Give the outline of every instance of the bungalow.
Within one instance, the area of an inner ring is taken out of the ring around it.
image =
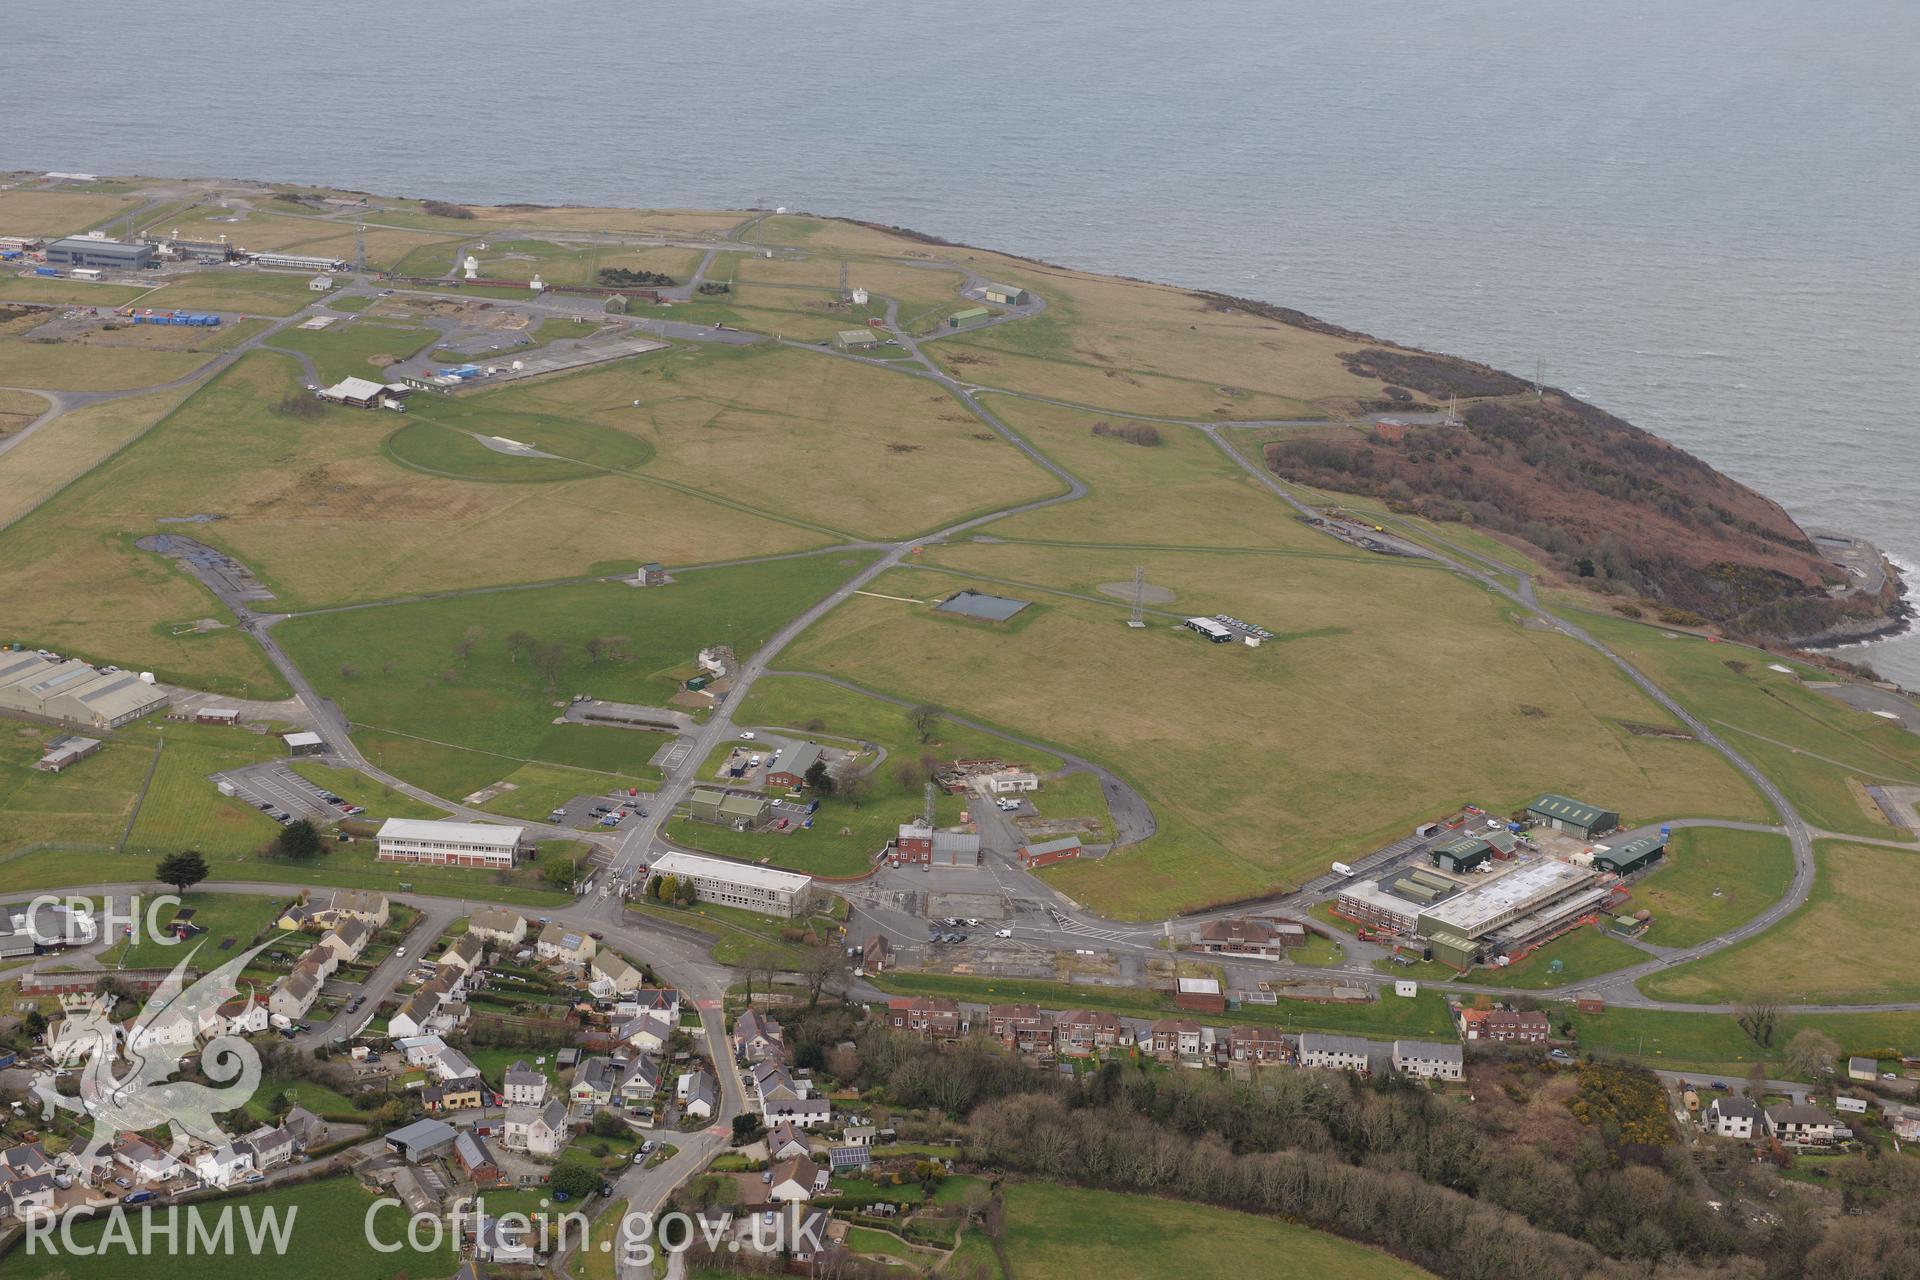
[[[396,1036],[391,1043],[400,1050],[408,1066],[431,1066],[448,1047],[439,1035],[425,1034],[426,1035]]]
[[[959,1038],[964,1029],[958,1004],[949,997],[902,997],[889,1000],[888,1016],[889,1026],[917,1034],[924,1038],[950,1040]]]
[[[583,967],[593,956],[598,948],[595,940],[584,931],[569,929],[555,922],[543,929],[536,943],[536,953],[540,959],[573,967]]]
[[[1284,1035],[1276,1028],[1261,1026],[1248,1027],[1235,1025],[1228,1030],[1229,1057],[1234,1061],[1258,1064],[1272,1064],[1288,1061],[1288,1044]]]
[[[1703,1119],[1703,1126],[1710,1135],[1745,1141],[1753,1138],[1757,1128],[1764,1131],[1764,1117],[1760,1107],[1745,1097],[1729,1095],[1716,1098],[1706,1108]]]
[[[268,1169],[291,1161],[295,1153],[295,1139],[293,1133],[284,1126],[263,1126],[247,1134],[245,1140],[252,1150],[255,1168]]]
[[[1198,1022],[1178,1019],[1161,1019],[1153,1023],[1145,1045],[1154,1056],[1163,1060],[1178,1058],[1195,1058],[1201,1054],[1202,1030]]]
[[[1766,1133],[1784,1143],[1805,1144],[1827,1144],[1852,1135],[1822,1108],[1802,1103],[1788,1103],[1765,1108]]]
[[[988,1016],[989,1037],[1006,1047],[1024,1052],[1050,1052],[1054,1045],[1055,1028],[1052,1016],[1036,1006],[1028,1004],[991,1005]]]
[[[542,1072],[531,1069],[524,1059],[515,1062],[506,1070],[503,1080],[503,1097],[509,1106],[538,1106],[544,1103],[548,1085],[547,1078]]]
[[[462,1051],[443,1044],[428,1064],[442,1083],[479,1076],[478,1069]]]
[[[615,1036],[646,1052],[659,1053],[665,1049],[676,1028],[674,1024],[653,1013],[645,1013],[615,1028]]]
[[[525,938],[528,927],[526,919],[518,913],[503,907],[486,907],[475,910],[469,918],[467,935],[504,948],[517,948]]]
[[[1850,1080],[1861,1082],[1873,1082],[1879,1077],[1878,1063],[1877,1059],[1855,1056],[1849,1056],[1847,1063],[1847,1075]]]
[[[713,1116],[718,1100],[718,1093],[715,1079],[704,1070],[697,1070],[682,1077],[683,1091],[683,1113],[690,1118],[709,1119]]]
[[[514,1266],[533,1266],[537,1261],[537,1255],[532,1245],[525,1240],[526,1232],[517,1214],[498,1217],[481,1215],[474,1221],[474,1256],[477,1261]]]
[[[831,1124],[832,1105],[829,1099],[822,1097],[802,1097],[762,1102],[762,1119],[770,1126],[782,1121],[803,1130]]]
[[[641,988],[633,993],[632,1001],[637,1012],[651,1012],[673,1023],[678,1023],[681,1011],[681,994],[674,988]]]
[[[748,1077],[756,1093],[763,1101],[807,1097],[808,1087],[793,1080],[784,1063],[777,1059],[768,1059],[754,1065],[748,1073]]]
[[[783,1030],[780,1023],[750,1006],[737,1017],[732,1036],[736,1056],[745,1061],[758,1062],[770,1056],[781,1056],[784,1052]]]
[[[590,965],[590,974],[596,989],[604,984],[609,993],[624,994],[637,990],[644,984],[644,975],[640,969],[612,951],[598,951],[593,955]]]
[[[770,1126],[766,1141],[769,1160],[775,1162],[783,1161],[794,1156],[805,1156],[810,1154],[810,1147],[801,1134],[801,1129],[790,1121],[779,1121]]]
[[[349,918],[360,919],[376,930],[387,926],[390,916],[390,909],[386,895],[376,891],[351,889],[341,889],[334,892],[323,914],[333,923]]]
[[[818,1167],[809,1156],[796,1156],[778,1163],[772,1171],[772,1179],[767,1192],[770,1201],[776,1203],[805,1202],[827,1188],[830,1174]]]
[[[454,967],[469,975],[482,964],[485,952],[485,942],[470,933],[456,939],[439,957],[438,965]]]
[[[172,1156],[136,1133],[122,1132],[111,1146],[111,1156],[114,1163],[126,1169],[128,1178],[136,1184],[165,1182],[184,1172],[184,1167]]]
[[[1123,1036],[1118,1016],[1106,1011],[1077,1010],[1061,1013],[1054,1018],[1055,1043],[1060,1054],[1070,1056],[1091,1056],[1102,1050],[1116,1047]]]
[[[610,1060],[603,1056],[594,1056],[581,1063],[576,1069],[568,1091],[569,1101],[575,1105],[596,1107],[606,1105],[611,1101],[617,1082],[617,1076]]]
[[[479,1109],[485,1105],[485,1090],[483,1082],[477,1074],[428,1087],[422,1091],[422,1101],[429,1112],[441,1112]]]
[[[662,1070],[659,1060],[652,1055],[643,1053],[634,1058],[619,1075],[613,1092],[618,1101],[629,1110],[637,1109],[655,1096],[661,1084]]]
[[[456,1136],[454,1144],[454,1155],[470,1179],[480,1186],[488,1186],[499,1182],[502,1175],[497,1163],[481,1137],[468,1131],[462,1131]]]
[[[1235,918],[1211,921],[1199,930],[1197,949],[1211,953],[1273,958],[1283,956],[1287,949],[1304,945],[1308,936],[1305,926],[1296,921],[1255,918]]]
[[[312,927],[317,927],[319,922],[316,912],[303,900],[289,905],[275,921],[276,927],[284,930],[299,931]]]
[[[506,1110],[503,1131],[503,1142],[509,1149],[520,1150],[537,1157],[555,1157],[566,1144],[570,1136],[566,1101],[555,1097],[543,1107],[511,1106]]]

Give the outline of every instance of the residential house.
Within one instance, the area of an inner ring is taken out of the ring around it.
[[[466,936],[475,937],[502,948],[517,948],[526,937],[528,926],[526,918],[505,907],[487,907],[475,910],[469,918]]]
[[[779,1022],[749,1006],[737,1017],[732,1034],[735,1056],[748,1062],[758,1062],[770,1056],[784,1056],[783,1030]]]
[[[1289,1056],[1287,1038],[1276,1028],[1261,1026],[1236,1026],[1228,1029],[1227,1040],[1231,1061],[1257,1064],[1275,1064],[1287,1062]]]
[[[546,1076],[540,1071],[530,1068],[525,1060],[518,1060],[508,1068],[503,1077],[503,1097],[509,1106],[539,1106],[545,1102],[548,1084]]]
[[[484,1187],[498,1183],[502,1177],[500,1168],[481,1137],[469,1131],[462,1131],[456,1136],[453,1149],[455,1157],[467,1175],[476,1185]]]
[[[620,1104],[630,1110],[637,1109],[655,1096],[661,1084],[662,1070],[659,1060],[652,1055],[643,1053],[636,1056],[619,1074],[613,1094]]]
[[[595,1056],[584,1061],[576,1069],[568,1091],[569,1101],[575,1105],[596,1107],[606,1105],[611,1101],[618,1078],[610,1060],[603,1056]]]
[[[1165,1060],[1180,1058],[1197,1058],[1201,1053],[1202,1029],[1197,1022],[1180,1019],[1162,1019],[1154,1022],[1147,1036],[1143,1037],[1142,1046],[1158,1058]]]
[[[1463,1078],[1463,1050],[1462,1045],[1408,1040],[1395,1040],[1392,1045],[1391,1060],[1396,1071],[1417,1078],[1458,1081]]]
[[[604,983],[611,993],[626,994],[637,990],[644,985],[644,973],[619,955],[609,950],[598,950],[593,954],[590,964],[590,975],[596,988]]]
[[[637,1013],[651,1013],[677,1025],[680,1019],[682,999],[679,992],[672,988],[641,988],[632,993],[632,1002]]]
[[[687,1083],[682,1102],[683,1115],[697,1119],[711,1119],[718,1104],[718,1090],[714,1078],[704,1070],[697,1070],[681,1078],[683,1083]]]
[[[644,1013],[618,1026],[615,1031],[616,1038],[626,1041],[644,1052],[659,1053],[665,1049],[676,1028],[674,1024],[654,1013]]]
[[[769,1201],[776,1203],[805,1202],[826,1189],[829,1179],[828,1172],[819,1168],[809,1156],[794,1156],[775,1165],[772,1171],[773,1176],[767,1190]]]
[[[263,1170],[273,1168],[291,1161],[295,1153],[295,1141],[293,1133],[284,1126],[268,1126],[264,1125],[246,1135],[246,1141],[252,1150],[255,1167]]]
[[[194,1156],[192,1168],[203,1184],[219,1188],[226,1188],[255,1169],[254,1151],[246,1140],[242,1139],[222,1147],[205,1149]]]
[[[333,948],[323,942],[317,942],[302,954],[293,969],[293,973],[304,973],[320,982],[332,977],[339,967],[340,958]]]
[[[1879,1072],[1877,1059],[1850,1055],[1847,1062],[1847,1075],[1850,1080],[1860,1082],[1872,1082],[1877,1080]]]
[[[373,937],[373,930],[365,921],[354,917],[349,917],[334,926],[321,936],[320,945],[327,947],[335,953],[337,963],[357,960]]]
[[[1747,1098],[1735,1095],[1728,1095],[1714,1099],[1705,1110],[1702,1122],[1704,1130],[1715,1136],[1745,1141],[1754,1138],[1756,1130],[1764,1132],[1765,1127],[1764,1114],[1759,1106]]]
[[[802,1135],[801,1129],[790,1121],[779,1121],[770,1126],[766,1141],[769,1160],[776,1163],[797,1156],[810,1155],[810,1147]]]
[[[54,1167],[38,1141],[0,1151],[0,1217],[23,1219],[39,1212],[53,1209],[58,1187],[54,1174]]]
[[[892,966],[894,962],[893,947],[884,935],[874,934],[866,940],[861,949],[861,968],[868,973],[881,973]]]
[[[1299,1041],[1299,1059],[1301,1067],[1355,1071],[1367,1074],[1371,1068],[1371,1055],[1375,1047],[1372,1042],[1360,1037],[1308,1032],[1301,1035]]]
[[[202,1010],[199,1019],[199,1034],[204,1039],[210,1039],[221,1035],[244,1036],[262,1033],[269,1029],[269,1007],[251,997],[235,995],[214,1008]]]
[[[939,1041],[957,1039],[963,1032],[962,1015],[956,1002],[949,997],[902,997],[889,1000],[888,1011],[889,1026]]]
[[[477,1261],[505,1266],[534,1266],[537,1262],[537,1255],[520,1221],[512,1221],[520,1215],[509,1215],[505,1218],[480,1215],[474,1221],[474,1256]]]
[[[1296,921],[1252,917],[1213,920],[1199,930],[1196,948],[1209,953],[1274,958],[1284,955],[1287,948],[1303,946],[1309,937],[1305,926]]]
[[[360,919],[377,931],[389,923],[390,910],[386,895],[377,891],[350,889],[335,890],[322,914],[333,924],[348,918]]]
[[[289,905],[276,920],[276,927],[284,930],[297,931],[318,926],[319,921],[316,913],[304,900]]]
[[[762,1119],[770,1125],[784,1121],[800,1129],[810,1129],[830,1124],[832,1119],[832,1105],[829,1099],[815,1096],[796,1098],[785,1098],[762,1102]]]
[[[129,1050],[135,1053],[158,1055],[171,1050],[178,1057],[195,1044],[198,1034],[197,1019],[187,1013],[183,1005],[170,1005],[158,1012],[132,1023],[126,1039]]]
[[[1804,1144],[1827,1144],[1852,1135],[1822,1108],[1804,1103],[1786,1103],[1765,1108],[1766,1133],[1783,1143]]]
[[[1491,1010],[1461,1009],[1457,1018],[1463,1040],[1503,1043],[1544,1044],[1550,1038],[1550,1021],[1545,1013],[1535,1011],[1523,1012],[1500,1009]]]
[[[293,1021],[301,1019],[313,1005],[319,993],[320,984],[305,974],[295,973],[278,981],[269,995],[268,1005],[270,1014],[276,1014]]]
[[[447,1046],[443,1043],[427,1064],[442,1083],[478,1077],[478,1070],[469,1058],[458,1049]]]
[[[282,1121],[282,1126],[292,1135],[297,1148],[304,1151],[324,1145],[328,1140],[330,1131],[327,1123],[305,1108],[294,1106]]]
[[[478,1074],[447,1081],[441,1084],[429,1086],[422,1090],[422,1103],[429,1112],[444,1112],[480,1109],[485,1103],[485,1086]]]
[[[170,1154],[136,1133],[124,1132],[116,1137],[111,1148],[111,1157],[114,1163],[125,1169],[130,1180],[137,1185],[166,1182],[184,1172],[184,1167]]]
[[[1118,1017],[1110,1012],[1094,1010],[1075,1010],[1057,1014],[1053,1022],[1057,1051],[1064,1056],[1091,1056],[1103,1050],[1116,1047],[1124,1036]]]
[[[587,964],[597,950],[597,942],[584,931],[571,929],[554,922],[543,929],[536,943],[536,954],[542,960],[579,968]]]
[[[438,964],[452,966],[469,975],[483,963],[486,944],[479,938],[469,933],[456,939],[439,957]]]
[[[410,995],[390,1018],[388,1025],[389,1035],[399,1037],[416,1037],[434,1031],[447,1030],[441,1010],[443,1001],[440,993],[423,986]]]
[[[1006,1047],[1024,1052],[1052,1052],[1056,1033],[1054,1019],[1048,1012],[1029,1004],[991,1005],[988,1015],[988,1031],[991,1038]]]
[[[537,1157],[554,1158],[564,1148],[571,1136],[565,1099],[553,1098],[544,1107],[514,1106],[507,1109],[504,1120],[503,1140],[508,1149],[520,1150]]]
[[[82,1061],[97,1051],[108,1057],[117,1053],[121,1042],[122,1030],[120,1026],[104,1019],[85,1016],[69,1016],[50,1025],[46,1035],[47,1051],[55,1063],[65,1065]]]

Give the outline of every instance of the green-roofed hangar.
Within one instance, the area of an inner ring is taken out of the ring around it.
[[[1594,865],[1597,869],[1621,876],[1632,874],[1658,862],[1665,852],[1665,842],[1657,836],[1644,836],[1598,852],[1594,855]]]
[[[1460,874],[1474,870],[1489,860],[1493,855],[1492,846],[1484,839],[1464,836],[1435,847],[1430,854],[1433,866],[1454,874]]]
[[[1554,830],[1568,833],[1583,839],[1589,839],[1619,827],[1620,814],[1563,795],[1544,794],[1528,805],[1528,816],[1547,825]]]

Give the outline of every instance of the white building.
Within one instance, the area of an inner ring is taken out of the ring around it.
[[[1740,1140],[1751,1140],[1757,1128],[1764,1128],[1763,1114],[1759,1106],[1747,1098],[1729,1095],[1714,1099],[1705,1110],[1703,1124],[1707,1132],[1716,1136]]]
[[[469,918],[467,935],[505,947],[518,947],[526,936],[528,927],[526,919],[518,913],[503,907],[488,907],[475,910]]]
[[[1392,1043],[1391,1058],[1395,1070],[1411,1077],[1459,1081],[1463,1074],[1463,1051],[1461,1045],[1407,1040],[1397,1040]]]
[[[50,657],[23,651],[0,654],[0,708],[99,729],[114,728],[168,706],[169,695],[134,672],[101,670],[79,660]]]
[[[650,870],[653,877],[672,876],[679,882],[692,881],[699,900],[741,908],[763,914],[791,918],[795,913],[812,878],[807,875],[681,852],[670,852],[657,859]]]
[[[1370,1068],[1370,1056],[1375,1047],[1374,1043],[1361,1037],[1308,1032],[1301,1035],[1299,1045],[1300,1063],[1302,1067],[1368,1072]]]
[[[526,847],[524,827],[437,820],[394,819],[384,822],[378,834],[378,859],[383,861],[510,870]]]
[[[326,292],[332,288],[334,282],[331,276],[322,273],[310,279],[308,285],[311,292]]]

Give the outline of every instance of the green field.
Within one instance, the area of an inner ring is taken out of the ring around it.
[[[1006,1220],[1004,1248],[1018,1276],[1099,1276],[1107,1280],[1158,1280],[1170,1276],[1261,1274],[1299,1274],[1330,1280],[1412,1280],[1432,1274],[1376,1249],[1275,1218],[1155,1197],[1018,1181],[1005,1186]]]
[[[1171,1000],[1141,989],[1070,985],[1054,981],[895,972],[869,979],[876,987],[894,994],[944,996],[977,1003],[1026,1002],[1053,1009],[1098,1009],[1133,1017],[1156,1018],[1177,1014]],[[1323,1004],[1282,998],[1277,1005],[1246,1005],[1230,1014],[1235,1023],[1278,1025],[1288,1031],[1311,1030],[1348,1033],[1386,1039],[1420,1037],[1450,1040],[1457,1038],[1444,998],[1436,991],[1423,991],[1413,999],[1391,996],[1363,1004]]]
[[[119,942],[102,954],[102,962],[134,968],[147,967],[171,968],[198,946],[192,961],[197,969],[209,969],[244,952],[261,934],[269,932],[291,896],[284,898],[254,895],[207,893],[191,890],[181,897],[180,911],[192,910],[192,923],[206,932],[184,941],[148,937],[144,918],[135,940]],[[164,929],[169,917],[164,912],[154,921]]]
[[[1887,1002],[1920,999],[1920,939],[1893,905],[1920,896],[1920,860],[1900,849],[1825,841],[1817,845],[1818,873],[1807,904],[1772,929],[1705,958],[1640,980],[1640,989],[1659,999],[1687,1002],[1736,1002],[1763,996],[1794,1004]]]
[[[500,793],[480,806],[491,812],[531,820],[544,821],[548,814],[577,795],[604,795],[617,785],[638,785],[633,774],[599,772],[548,763],[528,763],[499,779],[514,784],[513,790]],[[642,743],[652,745],[659,740],[638,735]],[[645,803],[644,789],[640,800]]]
[[[246,802],[219,794],[209,774],[279,757],[283,753],[277,740],[233,730],[202,725],[144,725],[136,733],[161,744],[158,765],[126,839],[126,851],[158,854],[194,847],[209,855],[247,853],[272,840],[281,828],[275,821]]]
[[[229,268],[217,268],[181,277],[145,298],[142,305],[187,310],[205,310],[288,317],[319,298],[307,287],[312,273],[252,272]]]
[[[767,677],[757,681],[734,715],[736,723],[817,736],[827,745],[876,744],[887,753],[859,805],[831,797],[824,798],[811,829],[778,834],[741,832],[684,819],[671,824],[672,838],[691,847],[737,857],[770,858],[773,864],[824,876],[855,876],[869,869],[874,855],[900,824],[921,812],[924,791],[918,779],[904,784],[897,767],[929,753],[936,759],[999,757],[1045,772],[1060,767],[1058,757],[1021,748],[993,736],[943,721],[931,743],[919,743],[904,709],[821,681],[795,677]],[[936,797],[936,821],[956,824],[968,798],[942,793]],[[1105,810],[1077,802],[1070,807],[1104,819]],[[861,767],[871,767],[874,757],[867,756]]]
[[[89,343],[40,343],[8,338],[0,340],[0,384],[53,390],[114,391],[147,387],[184,376],[207,362],[208,356],[185,352],[118,348]]]
[[[370,1245],[364,1225],[375,1198],[350,1177],[336,1177],[220,1202],[210,1209],[234,1206],[235,1255],[213,1270],[204,1255],[186,1248],[187,1224],[183,1214],[175,1235],[176,1249],[167,1250],[164,1235],[150,1252],[140,1249],[141,1220],[149,1210],[129,1211],[132,1245],[83,1254],[30,1252],[16,1247],[0,1263],[0,1280],[58,1275],[74,1280],[117,1280],[135,1272],[152,1280],[202,1280],[211,1273],[243,1273],[252,1280],[305,1280],[315,1273],[315,1259],[324,1258],[327,1274],[358,1278],[389,1277],[397,1271],[429,1276],[448,1274],[459,1262],[451,1248],[424,1254],[405,1248],[398,1254],[381,1254]],[[270,1210],[289,1228],[286,1252],[275,1250],[270,1236],[257,1251],[249,1246],[241,1213],[250,1209],[256,1218]],[[406,1210],[391,1206],[373,1219],[373,1235],[384,1243],[405,1242]],[[74,1242],[89,1250],[99,1243],[107,1225],[104,1219],[72,1227]]]
[[[1598,928],[1583,927],[1543,945],[1512,965],[1502,968],[1483,968],[1470,971],[1462,980],[1515,990],[1545,990],[1576,983],[1647,959],[1644,953]],[[1562,968],[1556,973],[1552,967],[1557,960]]]
[[[1920,1012],[1782,1014],[1770,1045],[1762,1047],[1744,1033],[1731,1013],[1697,1013],[1612,1007],[1597,1015],[1555,1011],[1556,1027],[1563,1016],[1572,1021],[1581,1050],[1635,1058],[1657,1066],[1704,1069],[1736,1075],[1745,1073],[1756,1062],[1766,1063],[1769,1075],[1784,1074],[1785,1047],[1800,1030],[1812,1028],[1831,1036],[1840,1046],[1840,1054],[1883,1057],[1920,1051]]]
[[[532,482],[604,477],[646,465],[653,448],[643,440],[613,428],[547,414],[508,412],[469,401],[427,396],[410,401],[407,424],[386,442],[389,456],[400,463],[432,474],[487,481]],[[500,436],[557,456],[550,458],[518,456],[487,448],[476,436]]]
[[[1668,815],[1765,817],[1759,795],[1703,744],[1635,733],[1627,725],[1667,725],[1669,718],[1596,653],[1554,633],[1517,625],[1506,605],[1440,571],[1381,558],[1247,553],[972,544],[930,549],[908,569],[890,571],[806,632],[782,661],[899,697],[931,699],[973,718],[1064,747],[1117,770],[1148,798],[1161,825],[1156,838],[1103,859],[1049,869],[1050,883],[1103,914],[1142,917],[1272,892],[1402,834],[1468,800],[1500,812],[1548,790],[1603,797],[1638,821]],[[1125,629],[1126,604],[1099,587],[1129,583],[1136,564],[1153,584],[1174,584],[1182,613],[1225,613],[1267,624],[1277,636],[1260,648],[1208,645],[1160,614],[1144,632]],[[1000,627],[962,622],[888,596],[928,601],[968,586],[1036,601],[1045,607]],[[1275,503],[1275,538],[1309,536],[1283,514]],[[1302,727],[1311,726],[1312,750],[1300,749]]]
[[[355,321],[338,323],[327,329],[314,331],[291,328],[275,336],[271,345],[276,348],[297,351],[312,358],[324,386],[352,376],[383,381],[385,365],[411,356],[435,337],[435,330],[419,327]]]
[[[62,278],[0,276],[0,301],[59,303],[97,307],[118,307],[148,292],[144,286],[112,284]]]
[[[1661,866],[1633,884],[1629,910],[1648,909],[1654,913],[1654,923],[1644,937],[1648,942],[1669,946],[1688,946],[1723,934],[1762,911],[1785,894],[1792,876],[1791,847],[1785,836],[1712,828],[1689,828],[1676,831]]]
[[[125,829],[136,794],[152,760],[152,748],[142,742],[113,740],[91,757],[54,775],[31,767],[44,754],[46,740],[63,735],[59,731],[0,720],[0,854],[40,841],[100,845],[116,842]]]
[[[275,634],[322,691],[339,704],[357,727],[408,733],[505,757],[485,783],[504,777],[524,762],[560,755],[560,762],[639,777],[659,743],[657,736],[605,727],[552,724],[559,704],[575,693],[659,706],[675,693],[701,648],[731,638],[738,652],[751,652],[787,618],[830,590],[851,571],[839,558],[818,557],[690,574],[669,589],[639,591],[614,582],[487,594],[299,617],[280,625]],[[510,649],[507,638],[524,631],[541,646],[562,645],[562,658],[549,685],[532,655]],[[627,659],[591,661],[586,644],[596,637],[622,637]],[[388,757],[392,771],[441,795],[449,791]],[[461,654],[471,629],[478,629],[472,648]]]

